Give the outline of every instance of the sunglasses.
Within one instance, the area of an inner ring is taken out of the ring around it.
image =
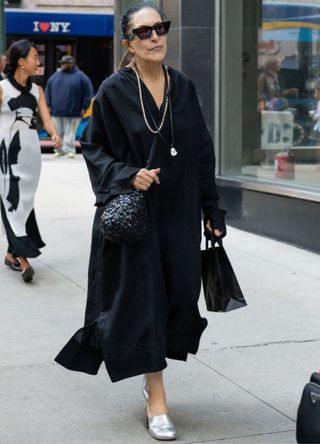
[[[167,34],[170,28],[171,22],[172,21],[166,21],[154,25],[152,26],[143,26],[132,30],[132,32],[128,35],[125,37],[130,41],[132,41],[136,35],[140,40],[149,39],[151,36],[153,31],[155,31],[157,35],[158,36],[162,36]]]

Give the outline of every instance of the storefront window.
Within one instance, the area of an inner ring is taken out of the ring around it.
[[[234,72],[233,100],[230,92],[226,90],[225,103],[221,105],[224,118],[222,139],[221,170],[223,175],[264,183],[268,183],[318,192],[320,188],[320,0],[293,0],[289,1],[261,0],[254,2],[247,0],[240,0],[237,5],[233,0],[226,0],[224,8],[224,22],[222,36],[226,43],[223,49],[226,73],[231,60],[238,73]],[[237,144],[232,147],[231,142],[236,138],[235,130],[229,129],[229,135],[224,135],[228,128],[226,109],[232,105],[232,101],[235,107],[239,107],[238,122],[235,122],[235,113],[231,112],[234,125],[238,132]],[[234,24],[228,16],[231,7],[238,8],[238,13],[233,13]],[[226,42],[231,32],[234,45]],[[222,84],[225,79],[222,72]]]
[[[40,66],[38,67],[36,75],[39,76],[44,76],[46,66],[45,65],[45,45],[43,44],[38,44],[37,47],[38,55],[39,53]]]

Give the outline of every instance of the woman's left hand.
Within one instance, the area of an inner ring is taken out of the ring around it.
[[[224,232],[218,229],[212,229],[212,227],[210,221],[207,221],[205,228],[207,232],[211,235],[213,234],[215,237],[219,237],[222,236],[223,233]]]
[[[57,134],[53,134],[51,137],[51,139],[54,145],[54,148],[58,149],[61,148],[62,145],[60,136]]]

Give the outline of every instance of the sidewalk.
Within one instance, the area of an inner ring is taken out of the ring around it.
[[[32,262],[36,271],[35,282],[27,286],[18,274],[0,265],[0,403],[1,407],[0,444],[135,444],[155,443],[143,427],[144,404],[141,392],[142,377],[132,378],[112,385],[102,365],[97,377],[68,371],[52,362],[55,355],[75,331],[82,326],[86,296],[87,273],[94,200],[84,162],[80,155],[73,159],[53,159],[53,155],[43,155],[43,168],[36,204],[36,210],[41,232],[47,246],[40,257]],[[201,312],[209,319],[209,325],[203,336],[200,350],[196,357],[190,357],[186,364],[169,360],[165,375],[171,416],[179,432],[178,442],[192,443],[257,444],[295,443],[295,416],[303,387],[312,372],[320,368],[320,256],[285,244],[230,228],[224,245],[232,262],[249,305],[243,309],[226,314],[206,313],[201,294]],[[0,241],[1,259],[4,255],[6,245],[2,235]]]

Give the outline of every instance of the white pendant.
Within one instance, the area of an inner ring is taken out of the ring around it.
[[[177,150],[172,146],[170,150],[171,156],[174,157],[178,154]]]

